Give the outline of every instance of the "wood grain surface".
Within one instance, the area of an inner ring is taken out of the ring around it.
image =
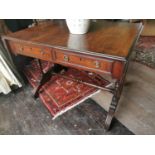
[[[27,42],[40,43],[45,44],[48,46],[50,46],[62,48],[74,50],[78,50],[82,51],[102,54],[115,56],[118,57],[128,57],[132,45],[137,38],[137,35],[139,35],[142,28],[142,24],[133,23],[115,22],[101,20],[97,20],[97,22],[92,22],[88,33],[83,35],[76,35],[70,34],[66,25],[65,21],[55,21],[57,22],[50,21],[31,28],[26,29],[4,36],[4,38],[16,40],[22,40]]]

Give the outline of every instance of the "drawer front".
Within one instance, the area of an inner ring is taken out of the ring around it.
[[[20,54],[26,56],[37,58],[44,60],[50,61],[52,58],[52,51],[51,49],[47,47],[43,47],[43,48],[39,46],[32,45],[19,43],[10,43],[10,46],[13,52],[17,54]]]
[[[96,71],[94,70],[102,72],[111,73],[112,69],[112,67],[113,61],[112,61],[105,59],[101,59],[96,57],[83,55],[81,54],[74,54],[71,52],[59,50],[54,50],[55,52],[55,56],[56,62],[69,65],[77,65],[77,67],[89,68],[87,69],[94,71]]]

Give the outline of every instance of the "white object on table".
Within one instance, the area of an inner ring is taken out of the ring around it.
[[[83,34],[87,33],[90,25],[90,19],[66,19],[66,22],[69,29],[70,33],[75,34]]]

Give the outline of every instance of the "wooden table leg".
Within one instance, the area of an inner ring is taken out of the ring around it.
[[[108,130],[109,130],[110,126],[114,116],[115,112],[117,108],[118,103],[120,96],[119,97],[117,96],[118,92],[117,93],[118,89],[116,88],[117,89],[113,96],[109,109],[109,110],[106,117],[105,124],[105,129]]]
[[[121,94],[123,88],[126,75],[128,67],[129,62],[127,61],[125,65],[121,79],[117,81],[115,85],[115,89],[114,91],[112,100],[110,105],[109,108],[106,118],[105,123],[105,129],[108,130],[109,130],[110,126],[116,111],[118,104]]]

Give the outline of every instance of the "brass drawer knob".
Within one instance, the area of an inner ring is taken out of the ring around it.
[[[96,68],[100,68],[100,62],[96,61],[95,62],[95,66]]]
[[[66,55],[64,55],[64,61],[69,61],[69,57]]]
[[[45,52],[42,48],[41,53],[42,56],[43,54],[44,56]]]
[[[24,48],[25,47],[19,46],[19,51],[22,52],[23,52]]]

